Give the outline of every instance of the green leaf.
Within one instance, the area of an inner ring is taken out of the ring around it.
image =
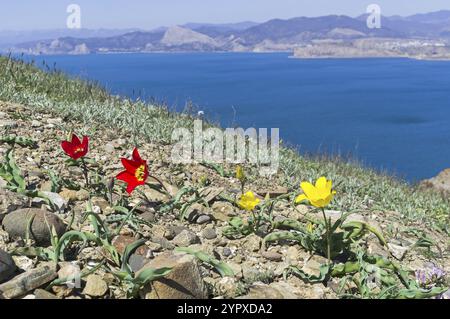
[[[137,250],[136,249],[145,244],[146,240],[144,239],[140,239],[131,244],[127,245],[124,251],[122,258],[121,271],[123,271],[131,274],[132,272],[128,264],[128,261],[132,253],[133,253]]]
[[[171,272],[172,268],[167,267],[163,267],[163,268],[154,269],[148,268],[146,268],[140,272],[139,273],[134,279],[133,281],[140,286],[143,286],[149,282],[156,280],[160,278],[164,277]]]
[[[184,252],[186,253],[194,256],[203,262],[209,264],[215,268],[219,273],[222,277],[228,276],[232,277],[235,275],[232,269],[225,263],[220,261],[205,253],[200,251],[196,251],[190,248],[184,247],[179,247],[181,248],[177,248],[174,250],[180,252]]]
[[[293,274],[299,277],[308,283],[320,283],[325,281],[330,271],[330,266],[326,264],[322,264],[319,268],[320,272],[320,274],[316,276],[317,275],[308,274],[302,270],[295,266],[291,266],[287,268],[286,269],[284,274],[285,278],[288,274]]]

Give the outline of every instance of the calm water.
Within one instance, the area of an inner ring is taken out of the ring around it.
[[[182,110],[187,100],[191,100],[212,119],[227,127],[237,125],[244,127],[279,127],[281,138],[300,147],[301,152],[329,152],[356,157],[367,165],[392,172],[411,181],[431,177],[450,165],[450,62],[417,61],[402,59],[297,60],[288,58],[288,54],[130,54],[112,55],[58,56],[38,58],[74,75],[97,80],[117,94],[161,100]]]

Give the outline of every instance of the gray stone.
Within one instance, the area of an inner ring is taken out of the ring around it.
[[[178,235],[182,232],[186,230],[187,232],[190,229],[184,226],[176,225],[168,225],[167,228],[167,230],[164,237],[168,239],[172,239]]]
[[[175,245],[173,244],[167,239],[163,237],[157,236],[152,236],[151,239],[152,242],[158,244],[164,249],[166,249],[171,250],[175,248]]]
[[[0,249],[0,283],[2,283],[5,281],[10,279],[14,274],[16,270],[17,269],[13,259],[12,258],[9,254],[4,251]]]
[[[108,289],[108,287],[107,283],[103,280],[101,276],[93,274],[90,274],[86,279],[86,285],[83,291],[84,294],[94,297],[99,297],[103,296],[107,293]]]
[[[42,191],[43,195],[47,197],[55,207],[58,211],[62,213],[67,207],[68,203],[60,194],[46,191]],[[34,203],[38,203],[39,204],[44,203],[44,200],[41,198],[35,197],[32,202]]]
[[[228,247],[224,247],[223,252],[223,256],[228,257],[232,255],[232,252],[230,248]]]
[[[182,247],[186,247],[195,244],[200,243],[200,241],[199,237],[192,232],[187,230],[183,230],[182,232],[175,237],[172,241],[176,246]]]
[[[147,299],[204,299],[208,298],[207,291],[202,278],[197,260],[194,256],[182,253],[177,253],[167,252],[158,256],[146,265],[140,272],[146,269],[156,269],[166,267],[173,268],[168,275],[149,284],[141,290],[141,296]]]
[[[37,245],[41,245],[44,246],[50,244],[51,231],[48,226],[54,226],[57,234],[60,236],[65,233],[65,225],[62,220],[52,213],[44,210],[33,208],[26,209],[22,209],[11,212],[5,217],[2,224],[5,230],[11,237],[15,238],[19,237],[25,239],[27,231],[27,226],[31,218],[34,217],[31,227],[30,238],[35,240]]]
[[[138,216],[145,221],[150,223],[154,223],[156,221],[154,212],[147,211],[143,213]]]
[[[55,295],[45,290],[41,289],[36,289],[34,292],[35,299],[43,300],[60,299]]]
[[[196,223],[198,224],[202,224],[209,223],[211,221],[211,217],[208,215],[201,215],[197,218]]]
[[[135,254],[137,253],[131,255],[128,261],[128,264],[132,271],[135,272],[136,272],[143,268],[151,259],[145,257],[139,254]],[[148,257],[153,257],[153,255],[150,250],[150,256]]]
[[[201,197],[208,203],[210,203],[225,190],[223,187],[218,187],[220,188],[214,187],[206,187],[201,193]]]
[[[245,243],[243,247],[247,250],[251,252],[255,252],[259,251],[261,247],[262,239],[258,236],[254,234],[250,234],[250,235],[246,237]]]
[[[282,255],[276,252],[272,251],[264,251],[262,254],[263,257],[271,261],[281,261],[282,259]]]
[[[212,214],[214,218],[215,219],[219,221],[229,221],[231,217],[236,215],[234,206],[230,203],[229,202],[217,201],[216,203],[215,201],[211,208],[212,210]]]
[[[202,232],[202,233],[203,238],[210,239],[208,240],[215,239],[217,236],[215,229],[211,227],[206,227]]]
[[[388,243],[387,245],[390,253],[391,253],[394,258],[401,261],[409,250],[408,247],[405,247],[397,245],[392,243]]]
[[[0,285],[0,292],[4,297],[8,299],[15,298],[26,295],[29,292],[48,283],[53,280],[57,277],[56,268],[56,263],[43,263],[40,267],[30,270],[15,277],[9,281],[4,283]]]

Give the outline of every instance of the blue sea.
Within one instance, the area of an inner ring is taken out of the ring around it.
[[[280,128],[280,136],[285,142],[298,147],[301,153],[320,153],[339,154],[357,159],[367,166],[392,173],[412,182],[431,177],[450,166],[450,61],[421,61],[405,59],[349,59],[303,60],[290,58],[288,53],[255,54],[251,53],[184,54],[126,54],[34,57],[39,65],[44,60],[50,65],[74,75],[98,81],[112,92],[134,98],[162,101],[174,109],[182,110],[188,101],[192,102],[211,119],[226,127]]]

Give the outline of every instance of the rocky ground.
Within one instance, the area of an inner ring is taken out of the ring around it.
[[[25,179],[27,192],[15,192],[9,189],[7,180],[0,178],[0,298],[102,298],[113,299],[134,297],[144,298],[336,298],[353,293],[357,296],[360,292],[352,280],[343,283],[342,278],[332,277],[325,280],[311,280],[315,276],[320,277],[321,265],[326,264],[326,258],[321,254],[305,250],[304,245],[288,239],[267,242],[263,240],[273,229],[265,224],[257,232],[234,237],[225,235],[230,220],[234,217],[248,218],[252,214],[240,210],[232,201],[240,193],[240,182],[233,176],[234,168],[225,166],[225,172],[198,164],[181,166],[170,163],[170,145],[144,144],[139,147],[142,158],[149,160],[150,173],[162,180],[169,194],[147,187],[140,188],[149,201],[139,202],[140,193],[136,191],[130,199],[124,193],[118,180],[113,186],[110,180],[123,169],[119,158],[128,157],[135,144],[128,135],[119,136],[113,130],[90,130],[83,125],[45,114],[36,114],[25,107],[0,102],[0,126],[3,138],[0,147],[2,162],[7,160],[8,150],[14,147],[13,156]],[[388,245],[383,245],[377,237],[370,232],[357,241],[367,252],[400,264],[413,279],[415,271],[436,267],[450,271],[449,240],[446,234],[419,224],[405,224],[399,211],[360,211],[348,217],[350,221],[363,221],[383,233]],[[246,189],[253,190],[264,199],[268,193],[273,202],[273,222],[294,220],[313,228],[312,219],[318,218],[307,205],[293,207],[287,195],[294,191],[276,185],[276,180],[266,180],[255,178],[246,185]],[[60,147],[60,142],[68,137],[69,129],[82,135],[86,130],[90,136],[89,160],[91,187],[85,188],[83,172],[79,166],[71,166]],[[84,218],[87,211],[93,212],[109,231],[101,240],[89,240],[84,244],[80,238],[63,242],[64,252],[55,259],[55,239],[70,231],[94,235],[98,232],[90,217]],[[137,291],[132,291],[139,273],[170,266],[171,270],[165,278],[149,282],[140,282]],[[195,251],[205,253],[213,262],[178,251],[179,247],[188,247]],[[292,265],[310,276],[309,280],[284,272]],[[186,194],[177,202],[173,200],[186,187],[196,188],[198,195]],[[128,255],[127,246],[142,238],[144,244]],[[15,139],[15,145],[6,137],[19,137],[33,140],[35,144]],[[327,216],[334,220],[340,217],[341,212],[327,211]],[[232,270],[233,275],[222,275],[218,269]],[[375,276],[371,287],[374,291],[378,290]],[[123,275],[128,265],[130,276]],[[124,268],[125,254],[129,259]],[[55,236],[51,240],[51,228]]]

